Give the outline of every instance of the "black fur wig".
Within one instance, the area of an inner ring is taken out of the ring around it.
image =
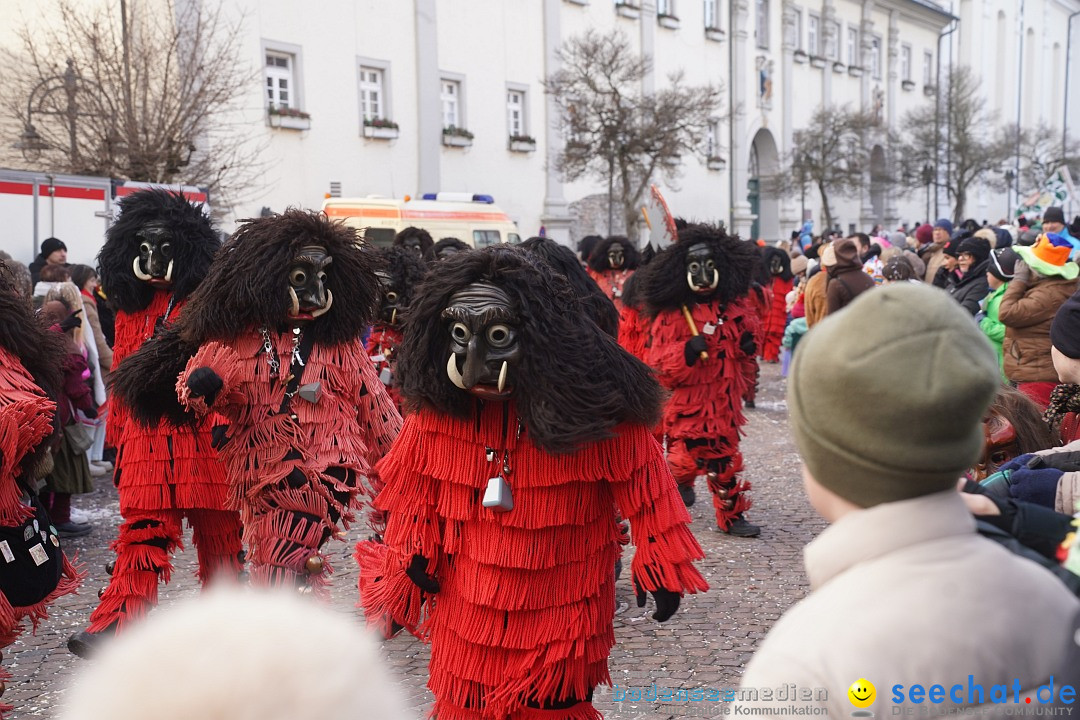
[[[454,237],[445,237],[434,243],[433,248],[433,256],[436,260],[441,259],[440,254],[445,248],[452,248],[461,252],[465,252],[474,249],[463,241]]]
[[[396,369],[403,396],[410,408],[426,407],[461,418],[471,417],[477,399],[452,384],[445,370],[450,351],[448,326],[440,317],[453,294],[475,282],[489,282],[501,288],[511,299],[522,322],[518,332],[524,355],[514,374],[516,408],[533,441],[550,453],[569,453],[584,444],[612,436],[614,428],[625,421],[653,426],[659,415],[663,397],[659,384],[648,367],[624,351],[612,337],[568,309],[574,306],[574,293],[566,280],[521,251],[498,246],[449,258],[424,281],[411,308]]]
[[[636,270],[640,264],[641,256],[636,246],[626,236],[610,236],[596,243],[592,250],[588,260],[589,267],[596,272],[603,272],[611,269],[608,260],[608,249],[616,242],[621,243],[624,249],[624,262],[621,270]]]
[[[434,255],[433,251],[434,243],[432,237],[428,231],[422,228],[411,226],[403,229],[396,235],[392,244],[396,247],[404,245],[404,241],[413,237],[418,238],[424,261],[429,261],[434,260]]]
[[[581,310],[606,333],[614,337],[618,336],[619,313],[613,302],[601,290],[581,265],[572,250],[548,238],[532,237],[517,246],[540,260],[553,272],[565,278],[569,283],[580,304]]]
[[[659,252],[650,263],[635,273],[638,287],[636,291],[649,316],[654,317],[662,311],[679,309],[683,305],[715,300],[725,304],[747,294],[757,260],[756,247],[727,235],[722,228],[705,224],[691,224],[679,232],[678,241]],[[697,244],[705,244],[713,250],[718,264],[719,284],[711,296],[695,295],[686,282],[686,258],[689,248]]]
[[[390,277],[389,288],[398,293],[398,304],[403,308],[408,307],[417,287],[426,274],[425,264],[412,253],[402,247],[396,246],[376,249],[375,253],[380,259],[382,269],[388,273]]]
[[[760,267],[763,268],[765,281],[762,285],[767,285],[773,277],[771,269],[772,259],[777,257],[781,264],[781,272],[778,277],[785,281],[791,281],[794,277],[791,268],[791,259],[789,254],[782,249],[774,246],[766,245],[761,251]]]
[[[150,189],[139,191],[120,200],[120,216],[106,233],[106,240],[98,256],[99,277],[110,308],[130,313],[147,308],[157,289],[134,276],[133,261],[139,254],[140,241],[135,233],[147,223],[156,222],[169,227],[175,235],[173,248],[175,264],[172,291],[178,301],[187,298],[203,280],[220,245],[219,237],[201,208],[191,203],[179,194],[163,190]]]
[[[48,330],[34,313],[29,299],[17,293],[11,270],[4,262],[0,260],[0,346],[17,357],[37,385],[54,401],[60,399],[63,385],[63,364],[66,352],[63,334]],[[59,432],[59,412],[53,418],[53,434],[24,458],[21,464],[24,471],[34,466]]]
[[[154,424],[164,417],[179,425],[195,419],[179,405],[175,391],[176,378],[201,345],[211,340],[226,341],[262,327],[280,328],[286,325],[290,302],[287,290],[289,265],[305,245],[321,245],[334,260],[326,269],[328,289],[334,294],[331,310],[305,327],[303,332],[320,344],[330,345],[358,340],[373,321],[381,289],[374,270],[383,268],[377,253],[361,246],[356,230],[330,221],[321,213],[290,209],[282,214],[246,220],[221,250],[202,285],[192,295],[173,327],[148,341],[111,373],[113,392],[130,407],[135,418],[147,424]]]

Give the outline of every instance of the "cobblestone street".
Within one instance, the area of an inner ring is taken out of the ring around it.
[[[692,509],[694,531],[708,555],[701,567],[712,588],[706,594],[686,597],[674,619],[662,625],[650,620],[652,598],[643,610],[635,607],[629,573],[625,571],[617,587],[619,610],[615,623],[617,643],[610,660],[612,679],[620,688],[649,686],[722,688],[735,684],[756,646],[781,613],[805,594],[807,589],[802,563],[802,547],[824,527],[803,495],[796,451],[788,431],[784,389],[778,365],[763,365],[757,409],[748,411],[749,421],[743,451],[755,505],[747,517],[764,528],[759,539],[740,539],[717,533],[706,488],[699,481],[698,502]],[[75,506],[88,513],[96,528],[90,535],[68,542],[68,551],[77,550],[90,575],[79,595],[62,598],[36,636],[26,635],[4,651],[5,664],[14,676],[3,699],[15,703],[13,718],[53,718],[63,705],[65,687],[84,661],[70,655],[64,645],[68,635],[84,626],[97,600],[97,591],[108,579],[103,567],[112,556],[108,548],[120,520],[115,490],[107,478],[98,478],[95,493],[75,498]],[[418,720],[427,711],[431,698],[425,687],[428,652],[417,640],[403,634],[384,646],[389,665],[403,683]],[[610,719],[659,720],[665,718],[718,716],[717,704],[682,702],[668,704],[616,702],[611,688],[600,688],[594,703]],[[356,528],[347,542],[335,546],[333,606],[344,613],[356,614],[356,566],[350,555],[354,542],[363,532]],[[177,554],[173,582],[161,591],[162,607],[196,593],[193,549]]]

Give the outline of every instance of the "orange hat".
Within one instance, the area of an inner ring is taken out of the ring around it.
[[[1038,235],[1036,243],[1032,246],[1018,246],[1015,251],[1033,269],[1044,275],[1051,276],[1061,276],[1071,280],[1076,278],[1080,270],[1075,263],[1068,262],[1073,246],[1058,234],[1052,233]]]

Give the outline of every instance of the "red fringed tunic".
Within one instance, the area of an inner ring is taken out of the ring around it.
[[[24,492],[17,481],[22,471],[21,464],[26,455],[34,450],[52,431],[52,417],[56,407],[54,402],[46,397],[16,356],[0,347],[0,526],[17,526],[35,515],[33,509],[22,501]],[[59,597],[76,592],[84,575],[63,555],[62,575],[56,588],[39,602],[29,606],[13,606],[4,594],[0,592],[0,649],[10,644],[22,633],[21,620],[29,618],[35,631],[41,621],[47,618],[47,607]],[[0,667],[0,682],[10,679],[11,675]],[[13,707],[0,702],[0,717]]]
[[[384,544],[358,543],[361,601],[370,623],[389,630],[389,620],[429,638],[432,645],[429,686],[437,699],[432,714],[442,720],[531,719],[526,703],[584,699],[598,683],[611,684],[606,661],[614,641],[612,621],[615,607],[613,566],[621,548],[613,505],[629,520],[637,548],[631,567],[634,580],[646,588],[691,593],[707,590],[707,584],[691,562],[704,556],[688,526],[690,521],[658,444],[643,425],[620,425],[614,438],[590,444],[572,455],[551,455],[535,445],[519,426],[511,404],[490,403],[481,408],[479,417],[462,420],[425,410],[407,418],[397,442],[378,467],[386,486],[374,504],[390,513]],[[502,463],[503,450],[508,450],[514,509],[503,514],[480,506],[485,487]],[[423,622],[420,589],[403,573],[415,553],[430,559],[429,570],[441,584],[440,592],[429,597]],[[567,718],[600,718],[588,702],[567,711]],[[488,446],[499,451],[494,464],[484,457]]]
[[[109,436],[119,449],[119,493],[121,513],[125,515],[132,510],[195,509],[223,510],[226,501],[228,486],[225,470],[211,446],[211,428],[220,421],[208,417],[193,430],[189,427],[178,427],[164,420],[156,426],[148,427],[132,419],[121,402],[113,401],[107,422]],[[178,317],[184,301],[175,302],[170,312],[169,305],[172,296],[169,290],[158,290],[147,308],[136,313],[117,312],[115,326],[114,369],[153,335],[159,318],[169,322]]]
[[[403,338],[400,330],[378,321],[373,327],[367,343],[367,351],[371,356],[376,376],[380,377],[383,370],[388,368],[392,374],[394,370],[396,352]],[[400,392],[395,383],[384,385],[400,414],[401,408]]]
[[[762,336],[763,343],[759,352],[763,359],[770,362],[778,362],[780,355],[780,346],[786,325],[787,314],[786,303],[786,296],[793,289],[794,280],[784,280],[778,276],[774,276],[767,291],[770,297],[770,301],[767,314],[763,315]]]
[[[650,321],[647,316],[632,307],[620,303],[618,307],[620,316],[618,342],[623,348],[640,360],[645,361],[647,340],[648,342]]]
[[[671,396],[665,406],[662,422],[663,433],[672,439],[722,439],[733,448],[738,448],[740,429],[746,421],[742,411],[742,399],[748,383],[745,367],[746,355],[740,348],[740,340],[744,332],[756,333],[759,321],[745,296],[729,304],[724,310],[717,301],[688,306],[698,330],[705,339],[709,359],[697,361],[691,368],[686,366],[683,348],[692,335],[681,309],[661,311],[650,326],[651,345],[647,350],[647,363],[657,371],[662,385],[671,391]],[[716,327],[712,335],[707,332],[709,325]]]
[[[598,271],[591,268],[587,268],[588,273],[606,296],[612,299],[616,306],[621,311],[623,304],[621,299],[624,285],[634,271],[629,269]]]
[[[277,535],[252,511],[268,493],[281,493],[277,486],[295,468],[299,468],[323,496],[320,507],[293,507],[287,497],[277,505],[324,518],[327,503],[336,503],[328,489],[348,490],[326,470],[334,466],[354,471],[359,493],[373,496],[379,485],[374,465],[388,450],[402,423],[359,340],[348,344],[314,346],[305,364],[300,386],[320,383],[320,396],[315,404],[294,395],[287,413],[279,414],[285,391],[293,346],[292,333],[269,333],[280,363],[280,378],[271,378],[261,332],[250,332],[228,343],[210,342],[201,347],[179,378],[177,388],[181,401],[203,414],[209,410],[202,398],[192,398],[186,383],[188,374],[198,367],[210,367],[225,383],[216,396],[212,410],[224,416],[230,424],[231,441],[219,451],[232,481],[228,507],[240,511],[247,542]],[[345,530],[354,518],[349,508],[342,508],[342,525]],[[325,574],[312,578],[313,589],[320,590],[326,583]],[[294,449],[303,456],[298,460],[284,457]],[[307,494],[291,500],[308,504]],[[368,487],[360,483],[366,476]]]

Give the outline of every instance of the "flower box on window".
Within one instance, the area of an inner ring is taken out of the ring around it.
[[[848,71],[849,75],[853,77],[861,77],[864,73],[864,69],[860,67],[856,66],[849,66]]]
[[[911,80],[903,80],[901,84],[903,91],[912,91],[915,87],[915,82]]]
[[[810,56],[810,62],[811,66],[820,69],[824,68],[827,62],[826,58],[818,56]]]
[[[311,126],[311,117],[309,113],[293,108],[279,108],[271,104],[268,108],[268,122],[270,126],[276,128],[300,130],[309,130]]]
[[[659,26],[669,29],[678,29],[680,26],[680,21],[676,16],[667,14],[658,14],[657,18]]]
[[[845,71],[846,67],[842,62],[835,61],[832,66],[833,71],[838,74],[842,74]]]
[[[568,3],[585,6],[589,4],[589,0],[567,0]]]
[[[807,62],[809,56],[805,51],[801,49],[794,50],[793,58],[796,63],[803,63]]]
[[[721,28],[711,27],[705,27],[705,35],[706,39],[717,42],[721,42],[726,38],[726,33]]]
[[[714,171],[723,171],[726,167],[726,161],[724,158],[717,156],[707,157],[706,165],[708,169]]]
[[[376,139],[395,139],[399,137],[399,127],[396,122],[382,118],[364,119],[363,135],[365,138]]]
[[[536,150],[537,143],[535,139],[530,136],[524,135],[510,135],[508,142],[508,149],[513,152],[524,153],[532,152]]]
[[[934,97],[937,92],[936,86],[932,85],[925,85],[923,89],[924,95],[928,97]]]
[[[474,136],[471,132],[466,129],[453,126],[443,128],[443,145],[450,147],[468,147],[472,145]]]
[[[617,14],[623,17],[636,20],[640,17],[640,7],[637,5],[630,2],[616,2],[616,8]]]

